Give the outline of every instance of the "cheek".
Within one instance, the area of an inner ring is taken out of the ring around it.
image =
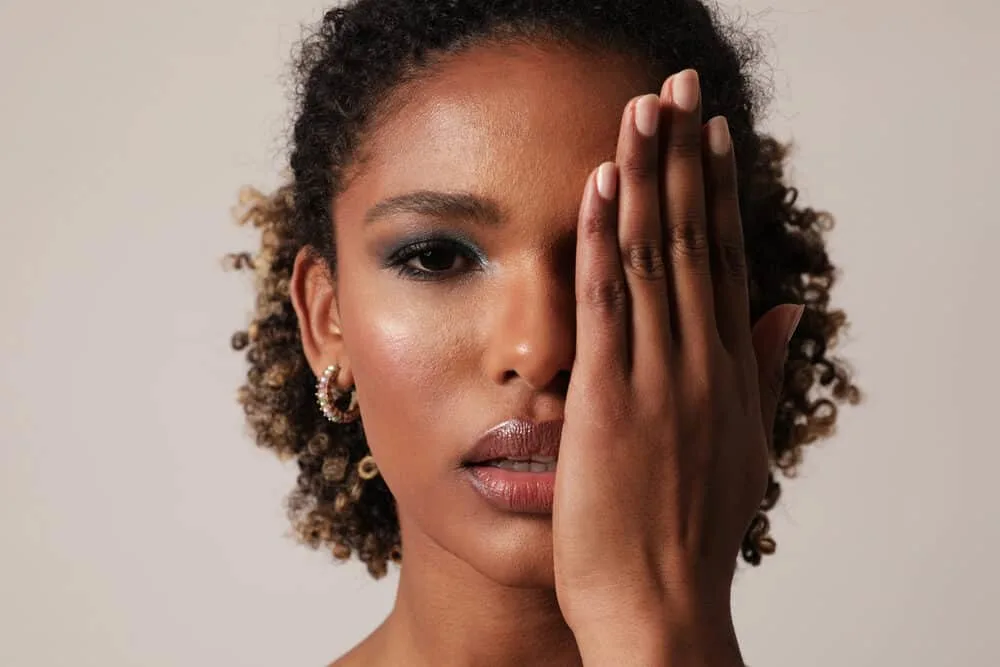
[[[352,289],[349,282],[341,285],[341,312],[345,347],[351,362],[367,440],[386,481],[397,496],[408,496],[407,487],[414,487],[448,471],[450,459],[460,457],[466,444],[456,434],[463,432],[456,422],[469,409],[456,403],[470,394],[462,389],[476,377],[474,317],[457,317],[450,300],[433,299],[437,288],[410,284],[396,277],[380,277],[366,281],[364,289]],[[424,474],[411,474],[418,469]]]

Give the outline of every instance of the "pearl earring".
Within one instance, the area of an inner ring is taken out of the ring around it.
[[[359,417],[360,413],[355,387],[350,390],[350,405],[345,409],[340,408],[336,402],[349,392],[341,392],[336,388],[335,379],[340,367],[336,365],[330,365],[325,370],[318,381],[316,395],[319,407],[323,414],[333,423],[346,423],[355,421]]]

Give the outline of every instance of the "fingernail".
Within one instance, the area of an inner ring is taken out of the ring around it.
[[[642,135],[648,138],[655,136],[659,122],[660,112],[659,96],[650,94],[639,98],[634,107],[634,120],[637,131]]]
[[[722,156],[728,152],[731,141],[730,133],[727,119],[722,116],[717,116],[709,122],[708,141],[710,149],[714,154]]]
[[[796,312],[791,321],[788,331],[786,341],[786,347],[789,345],[800,322],[806,307],[803,305],[798,305]]]
[[[661,98],[669,102],[672,102],[672,94],[673,80],[675,77],[675,75],[671,75],[666,79],[661,87],[660,94]]]
[[[599,166],[596,179],[598,191],[602,198],[608,201],[613,201],[615,197],[617,185],[617,178],[615,166],[614,162],[605,162]]]
[[[672,85],[672,98],[677,106],[684,111],[691,112],[695,110],[699,101],[699,79],[696,71],[689,69],[678,74],[675,78]]]

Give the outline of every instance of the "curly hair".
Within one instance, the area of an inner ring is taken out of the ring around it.
[[[362,423],[332,424],[321,415],[314,402],[315,378],[304,356],[289,289],[295,255],[304,247],[326,261],[335,276],[337,261],[331,203],[346,187],[347,172],[392,90],[427,71],[435,58],[487,42],[549,40],[590,52],[608,52],[634,57],[659,81],[684,68],[695,68],[701,77],[705,118],[722,113],[729,121],[737,158],[753,323],[776,304],[805,303],[806,309],[791,344],[773,436],[772,464],[766,496],[742,543],[742,558],[755,566],[776,548],[766,515],[782,492],[776,475],[791,476],[801,460],[803,447],[834,432],[838,403],[857,403],[861,397],[846,363],[830,354],[846,324],[844,312],[830,308],[830,292],[837,276],[823,240],[833,221],[828,214],[798,204],[796,189],[785,183],[784,168],[789,147],[753,129],[763,95],[752,74],[760,53],[753,38],[728,25],[698,0],[389,0],[357,0],[329,11],[301,43],[296,62],[296,117],[291,141],[289,181],[269,195],[250,188],[243,190],[238,220],[261,231],[259,252],[229,254],[230,265],[256,272],[256,308],[248,328],[233,335],[232,348],[245,351],[249,369],[238,396],[257,444],[299,464],[297,484],[288,499],[288,514],[301,541],[345,561],[355,552],[375,579],[385,575],[388,561],[401,562],[402,554],[395,500],[380,476],[365,481],[357,467],[368,452]]]

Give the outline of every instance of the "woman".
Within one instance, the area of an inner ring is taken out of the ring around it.
[[[397,601],[387,620],[336,665],[742,665],[729,608],[736,555],[755,565],[774,549],[765,515],[780,495],[774,472],[795,467],[802,446],[833,431],[837,402],[859,399],[846,366],[827,353],[846,319],[827,305],[834,274],[822,240],[829,218],[796,204],[796,191],[783,183],[784,148],[753,129],[759,96],[750,77],[754,46],[725,28],[697,0],[533,1],[519,0],[361,0],[330,12],[302,47],[290,182],[268,198],[250,191],[243,219],[262,230],[261,252],[234,258],[257,272],[259,296],[253,322],[233,339],[251,364],[240,398],[259,445],[297,459],[301,472],[288,506],[302,540],[345,560],[355,553],[378,578],[391,560],[402,564]]]

